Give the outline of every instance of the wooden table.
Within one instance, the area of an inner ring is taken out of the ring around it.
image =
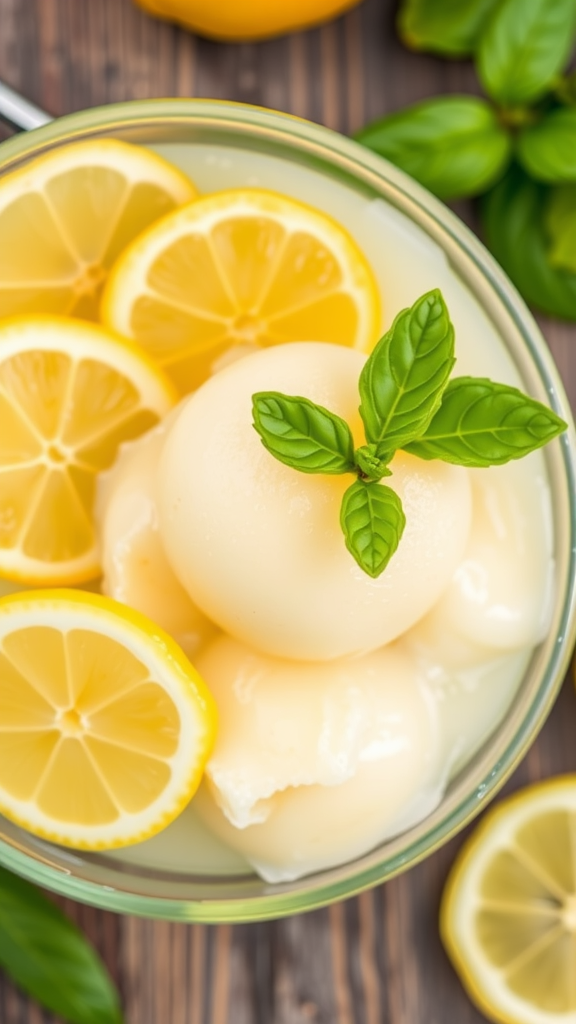
[[[469,1003],[440,945],[437,930],[438,905],[446,873],[461,842],[461,836],[417,868],[368,894],[321,911],[283,921],[246,926],[199,927],[156,923],[112,915],[66,901],[60,901],[97,946],[121,988],[128,1024],[476,1024],[485,1019]],[[467,62],[452,63],[406,52],[394,35],[394,0],[368,0],[343,18],[316,30],[260,44],[221,45],[201,40],[174,27],[156,22],[132,6],[130,0],[0,0],[0,78],[55,115],[116,100],[177,95],[234,99],[288,111],[348,133],[377,116],[433,94],[477,90],[473,67]],[[507,789],[514,789],[533,780],[576,769],[576,697],[568,682],[547,724]],[[543,319],[542,326],[576,407],[576,328]],[[53,1021],[0,978],[0,1024],[46,1024]],[[468,218],[474,215],[465,207],[458,211]]]

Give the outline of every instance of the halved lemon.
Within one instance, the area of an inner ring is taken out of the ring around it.
[[[75,583],[97,577],[100,571],[92,514],[96,474],[111,465],[122,442],[137,437],[158,422],[178,400],[172,384],[156,366],[132,344],[84,321],[53,317],[21,317],[0,322],[0,575],[28,583]]]
[[[32,161],[23,168],[0,178],[0,317],[24,313],[55,313],[97,320],[100,297],[109,268],[123,249],[154,221],[195,197],[197,192],[192,183],[168,162],[146,149],[115,140],[100,139],[65,145]]]
[[[369,351],[379,336],[380,306],[377,284],[365,257],[348,233],[330,217],[283,195],[258,189],[224,191],[204,197],[165,218],[133,243],[113,268],[102,301],[102,319],[112,329],[139,342],[173,378],[181,393],[187,393],[236,355],[261,347],[292,341],[326,341]]]
[[[576,775],[556,778],[527,788],[501,803],[485,817],[464,847],[453,868],[443,898],[441,913],[441,932],[444,944],[472,999],[490,1019],[508,1024],[576,1024]]]
[[[14,595],[0,600],[0,812],[33,833],[61,844],[92,850],[118,847],[140,841],[162,830],[181,812],[196,790],[215,737],[216,707],[201,678],[174,642],[146,618],[109,599],[75,591],[57,590]]]

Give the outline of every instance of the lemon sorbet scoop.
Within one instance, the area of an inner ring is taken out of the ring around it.
[[[402,543],[385,571],[375,580],[361,570],[344,546],[340,525],[340,505],[350,478],[299,474],[276,460],[263,446],[251,423],[252,394],[263,389],[301,395],[334,411],[349,423],[357,443],[361,443],[357,382],[366,357],[358,352],[327,343],[294,343],[258,352],[238,361],[207,381],[189,398],[169,432],[160,457],[158,487],[160,535],[172,568],[194,603],[220,627],[242,641],[272,655],[311,660],[329,659],[377,648],[402,634],[432,607],[448,583],[463,554],[471,522],[471,491],[468,470],[439,461],[426,462],[401,452],[394,457],[387,483],[400,495],[407,521]]]
[[[393,645],[364,656],[327,663],[290,661],[261,654],[224,635],[201,652],[197,664],[219,707],[219,727],[215,750],[207,765],[205,784],[193,803],[214,833],[245,857],[268,882],[287,881],[353,859],[431,812],[441,796],[443,780],[439,753],[436,709],[419,682],[416,665]]]

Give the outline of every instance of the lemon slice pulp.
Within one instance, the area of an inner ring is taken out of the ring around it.
[[[175,403],[177,397],[172,386],[159,369],[129,343],[86,321],[52,317],[11,318],[0,324],[0,575],[29,583],[77,583],[100,575],[92,513],[96,474],[111,465],[121,442],[138,436],[158,422]]]
[[[195,792],[213,743],[216,717],[214,702],[201,679],[174,642],[147,619],[106,598],[73,591],[46,591],[15,595],[0,600],[0,812],[32,832],[60,844],[89,849],[113,848],[140,841],[158,832],[177,816]]]
[[[441,931],[444,944],[472,998],[490,1019],[508,1024],[576,1024],[576,776],[554,778],[521,791],[492,810],[466,844],[453,869],[442,901]]]
[[[171,375],[182,393],[190,391],[236,354],[289,341],[327,341],[369,351],[377,339],[380,326],[379,290],[365,257],[347,232],[328,216],[285,196],[259,189],[227,190],[203,197],[162,220],[133,243],[113,268],[102,300],[102,318],[109,327],[139,342]]]
[[[125,247],[155,220],[195,197],[196,189],[182,173],[151,151],[119,141],[104,138],[65,145],[0,178],[0,317],[23,313],[55,313],[97,320],[100,297],[110,266]]]

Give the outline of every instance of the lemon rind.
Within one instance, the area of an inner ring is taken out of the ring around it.
[[[47,183],[57,175],[82,167],[99,167],[116,170],[125,177],[131,186],[144,183],[158,185],[166,190],[178,204],[189,202],[198,195],[198,190],[186,175],[171,163],[151,150],[116,139],[93,139],[66,144],[34,159],[24,166],[7,174],[0,183],[0,213],[13,201],[21,198],[23,192],[41,192]],[[145,173],[154,169],[157,174]]]
[[[177,781],[168,785],[160,796],[143,812],[122,814],[123,829],[118,824],[90,826],[57,825],[45,815],[24,813],[23,802],[12,799],[0,787],[0,812],[10,820],[41,838],[69,847],[93,851],[120,848],[140,842],[159,833],[182,812],[199,786],[205,765],[215,742],[217,715],[215,702],[201,678],[172,638],[143,615],[106,597],[69,590],[55,590],[14,594],[0,599],[0,646],[4,636],[26,626],[51,626],[61,631],[68,627],[95,630],[98,624],[106,626],[105,635],[118,641],[150,668],[155,682],[163,684],[179,711],[182,724],[181,741],[174,757],[165,761],[179,770]],[[187,750],[190,740],[190,725],[195,729],[194,747]]]
[[[104,362],[99,356],[106,351],[110,355],[109,366],[127,374],[132,383],[145,385],[145,390],[139,389],[143,398],[158,405],[159,409],[169,411],[180,397],[172,381],[151,357],[137,344],[129,338],[113,331],[101,324],[62,315],[44,314],[20,314],[0,319],[0,362],[24,351],[36,350],[45,351],[60,351],[74,359],[91,358]],[[24,349],[20,340],[32,331],[36,332]],[[70,349],[62,345],[62,336],[70,336]]]
[[[99,361],[126,376],[139,392],[141,407],[150,409],[161,420],[177,403],[180,397],[173,383],[160,367],[134,342],[110,331],[101,325],[62,316],[36,314],[31,316],[19,315],[3,319],[0,325],[0,362],[27,351],[59,351],[75,360],[89,358]],[[52,563],[27,557],[18,546],[0,548],[0,572],[7,579],[29,585],[48,583],[55,585],[83,583],[99,577],[101,571],[97,550],[95,546],[76,558]]]
[[[319,237],[338,258],[345,277],[340,291],[353,297],[359,316],[359,324],[353,348],[368,352],[377,339],[381,324],[381,308],[379,291],[368,260],[348,231],[329,215],[299,201],[271,190],[254,188],[224,190],[204,196],[166,215],[148,228],[125,249],[110,271],[101,301],[101,317],[105,324],[122,335],[132,338],[131,313],[134,300],[142,294],[162,297],[147,285],[147,274],[150,266],[166,248],[186,235],[188,230],[198,226],[206,233],[223,220],[243,216],[266,213],[287,218],[282,223],[291,223],[295,230],[304,230]]]
[[[509,991],[503,980],[503,972],[487,961],[471,927],[473,911],[482,903],[478,896],[478,881],[497,849],[502,848],[502,839],[513,836],[521,824],[543,813],[556,809],[576,811],[576,775],[563,775],[537,783],[508,797],[489,812],[461,849],[454,863],[443,894],[440,912],[440,935],[445,948],[469,996],[486,1016],[497,1024],[576,1024],[576,1010],[568,1014],[547,1014]]]

